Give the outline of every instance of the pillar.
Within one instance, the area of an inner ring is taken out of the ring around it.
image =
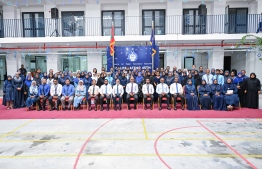
[[[209,54],[208,63],[208,67],[209,69],[213,68],[218,69],[223,69],[224,65],[224,49],[221,47],[214,47],[213,49],[214,51]]]
[[[223,15],[225,14],[226,2],[225,0],[217,1],[219,0],[215,0],[212,2],[211,9],[212,7],[211,12],[212,10],[211,14],[214,15]]]
[[[86,36],[100,36],[104,33],[101,32],[102,29],[101,28],[101,4],[86,3],[85,20],[86,18],[85,26]]]
[[[182,28],[183,28],[181,24],[182,24],[183,6],[183,2],[181,1],[177,1],[173,2],[167,1],[166,14],[166,34],[182,33]]]
[[[127,14],[124,14],[129,17],[125,17],[125,34],[128,35],[139,35],[140,30],[142,33],[142,25],[139,24],[142,23],[142,19],[143,18],[139,17],[140,12],[139,3],[135,1],[136,2],[130,2],[128,3],[128,7]]]
[[[46,56],[47,71],[48,73],[50,69],[54,69],[53,70],[54,73],[60,71],[59,64],[60,66],[60,57],[57,53],[57,55],[54,54],[50,55],[51,54],[47,55]]]

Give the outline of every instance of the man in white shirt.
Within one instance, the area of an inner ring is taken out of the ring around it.
[[[104,98],[106,98],[107,106],[106,110],[109,111],[109,108],[112,91],[112,88],[110,84],[108,84],[108,80],[106,79],[105,78],[104,83],[100,88],[100,110],[103,111],[104,107],[103,109],[103,104]]]
[[[127,84],[126,89],[127,96],[126,99],[128,106],[128,110],[131,110],[130,103],[130,98],[134,98],[134,109],[136,109],[136,107],[138,99],[137,92],[138,94],[138,86],[135,82],[134,84],[134,77],[131,77],[130,79],[130,83]]]
[[[56,79],[53,80],[53,85],[51,86],[50,93],[50,97],[48,98],[49,104],[51,108],[50,107],[50,111],[54,110],[56,108],[57,111],[59,111],[59,107],[61,98],[62,90],[62,85],[60,84],[58,84],[58,80]],[[54,108],[53,101],[51,100],[54,100],[52,99],[56,100],[56,104]]]
[[[153,96],[154,92],[154,88],[152,84],[150,84],[150,80],[148,77],[146,80],[146,84],[143,85],[142,90],[143,95],[144,99],[144,105],[145,105],[144,109],[147,110],[147,98],[151,98],[150,103],[150,110],[154,109],[153,108],[153,102],[154,98]]]
[[[94,78],[92,81],[92,86],[89,87],[88,91],[89,95],[88,100],[89,111],[90,111],[92,110],[91,105],[91,99],[94,98],[95,104],[95,111],[97,111],[98,96],[99,92],[99,88],[96,84],[96,80]]]
[[[169,106],[169,97],[168,92],[169,94],[169,89],[167,85],[167,84],[164,83],[164,78],[162,78],[161,77],[160,82],[157,86],[156,89],[156,93],[158,93],[159,99],[159,110],[163,109],[162,108],[162,99],[163,97],[167,98],[166,103],[167,101],[167,109],[170,110],[171,110]]]
[[[122,97],[124,93],[124,91],[123,87],[120,83],[120,81],[118,78],[116,81],[116,85],[113,86],[113,97],[114,105],[114,109],[117,110],[116,103],[116,99],[119,98],[118,102],[119,106],[119,110],[120,110],[123,108],[121,107],[122,103]]]
[[[171,84],[170,88],[170,92],[172,96],[174,99],[174,110],[177,110],[176,105],[177,98],[178,96],[181,100],[181,109],[184,110],[184,98],[182,85],[179,83],[178,82],[178,77],[175,77],[175,80],[173,84]]]
[[[202,77],[202,80],[205,80],[208,85],[214,84],[213,83],[213,76],[214,75],[210,74],[210,69],[206,69],[206,75],[205,73]]]

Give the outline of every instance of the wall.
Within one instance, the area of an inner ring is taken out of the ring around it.
[[[102,55],[99,53],[89,53],[87,57],[88,61],[87,62],[88,71],[91,71],[92,73],[93,68],[96,68],[98,71],[99,73],[102,67]]]
[[[239,72],[240,70],[245,69],[246,65],[245,66],[246,62],[246,57],[245,52],[225,52],[224,56],[231,56],[231,69],[235,69]]]

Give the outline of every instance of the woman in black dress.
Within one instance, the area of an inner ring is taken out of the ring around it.
[[[20,108],[24,107],[24,99],[23,95],[24,97],[23,88],[23,80],[21,76],[20,78],[19,72],[17,72],[14,77],[13,80],[12,84],[14,89],[14,104],[13,108]]]

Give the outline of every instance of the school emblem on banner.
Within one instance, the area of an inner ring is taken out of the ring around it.
[[[138,59],[138,55],[134,52],[134,48],[132,48],[132,51],[128,54],[128,58],[127,59],[132,62],[134,62]]]

